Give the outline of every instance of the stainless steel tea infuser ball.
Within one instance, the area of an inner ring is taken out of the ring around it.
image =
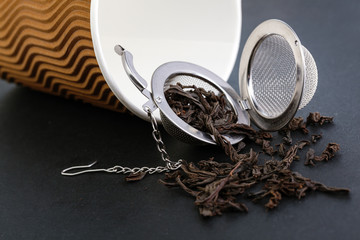
[[[61,174],[71,176],[89,172],[131,173],[136,174],[140,172],[152,174],[179,169],[183,160],[171,161],[161,137],[153,111],[159,108],[162,123],[167,132],[179,140],[190,143],[203,143],[216,144],[212,136],[189,125],[176,115],[167,103],[164,93],[170,85],[178,83],[189,86],[194,85],[216,94],[220,93],[224,94],[229,104],[237,116],[237,123],[249,124],[250,120],[263,130],[272,131],[278,130],[285,126],[292,118],[298,109],[308,104],[316,91],[317,83],[317,70],[315,62],[309,51],[303,46],[294,31],[284,22],[277,20],[269,20],[260,24],[250,35],[244,47],[240,62],[239,77],[240,95],[226,82],[210,71],[200,66],[185,62],[172,62],[166,63],[157,68],[152,77],[151,86],[151,93],[147,88],[147,82],[137,72],[133,64],[133,55],[119,45],[115,46],[115,50],[122,58],[123,65],[128,76],[133,83],[149,100],[142,107],[149,117],[153,130],[153,137],[156,142],[157,148],[165,165],[154,167],[139,167],[131,168],[118,165],[110,168],[102,169],[87,169],[95,164],[80,166],[74,166],[63,170]],[[232,145],[243,140],[243,136],[225,135]],[[77,172],[71,172],[75,169],[82,169]]]
[[[133,64],[133,58],[131,54],[119,45],[115,46],[115,51],[121,56],[125,70],[130,79],[135,85],[149,100],[143,105],[144,111],[150,113],[159,107],[162,124],[169,134],[182,141],[190,143],[203,143],[216,144],[212,136],[191,126],[178,117],[173,111],[167,102],[164,93],[170,85],[178,83],[185,85],[194,85],[212,91],[216,94],[223,93],[237,116],[237,123],[250,124],[249,118],[260,128],[267,131],[273,131],[281,129],[292,119],[298,109],[304,107],[311,99],[315,92],[317,84],[317,70],[315,62],[309,51],[302,46],[300,40],[290,26],[279,20],[272,19],[261,23],[250,35],[244,47],[240,62],[239,79],[240,95],[225,81],[210,71],[200,66],[185,62],[168,62],[157,68],[152,76],[151,85],[152,93],[147,88],[147,83],[137,72]],[[244,136],[232,136],[225,136],[232,145],[242,140]]]
[[[151,85],[152,89],[152,94],[147,88],[147,82],[139,75],[134,67],[132,54],[124,49],[120,45],[116,45],[114,50],[122,57],[122,61],[126,72],[133,84],[150,100],[143,105],[144,111],[151,112],[159,108],[161,120],[164,127],[169,134],[184,142],[191,143],[203,143],[216,144],[211,135],[195,128],[185,122],[175,114],[167,102],[164,93],[170,85],[174,85],[177,83],[184,85],[193,85],[203,88],[208,91],[211,90],[216,94],[223,93],[237,116],[237,123],[249,124],[249,117],[241,107],[238,102],[240,99],[236,92],[230,85],[215,74],[208,70],[200,66],[191,63],[183,62],[169,62],[162,65],[156,69],[152,77]],[[226,136],[232,145],[243,139],[243,136]]]

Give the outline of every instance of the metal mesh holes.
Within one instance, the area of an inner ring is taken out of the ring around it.
[[[261,114],[268,118],[275,118],[282,114],[287,108],[292,100],[295,89],[296,79],[296,65],[294,56],[291,48],[288,42],[280,35],[273,34],[267,37],[260,43],[255,51],[251,64],[249,89],[254,105]],[[315,62],[308,50],[303,47],[305,62],[305,79],[303,93],[300,105],[300,108],[304,107],[311,99],[315,92],[317,84],[317,70]]]
[[[312,56],[310,52],[303,46],[302,47],[305,59],[305,65],[306,69],[305,76],[304,89],[301,101],[299,108],[300,109],[306,106],[310,101],[314,95],[317,87],[318,75],[317,67],[315,61]]]
[[[257,110],[266,117],[270,118],[277,117],[285,111],[291,101],[295,89],[296,77],[296,66],[294,56],[291,48],[287,41],[282,37],[278,35],[270,35],[263,40],[259,45],[253,57],[250,72],[251,76],[249,86],[251,96]]]

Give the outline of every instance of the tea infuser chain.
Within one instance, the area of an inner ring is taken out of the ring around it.
[[[157,148],[161,155],[162,159],[166,164],[166,168],[169,170],[176,170],[181,167],[182,161],[180,158],[177,162],[171,161],[169,155],[166,150],[164,142],[162,140],[161,134],[159,130],[157,122],[153,114],[152,113],[151,109],[146,106],[145,105],[144,109],[147,113],[150,119],[151,124],[153,129],[152,135],[154,139],[156,142]]]
[[[125,167],[117,165],[110,168],[87,169],[91,167],[97,163],[96,161],[88,165],[76,166],[70,167],[63,170],[60,174],[67,176],[73,176],[85,173],[96,172],[120,173],[125,174],[129,174],[146,173],[150,174],[159,173],[177,170],[181,167],[182,160],[180,159],[176,162],[170,160],[169,154],[167,152],[159,130],[157,122],[155,118],[152,113],[151,109],[145,106],[144,109],[147,113],[150,119],[151,124],[153,129],[152,135],[156,143],[157,148],[161,155],[162,160],[165,162],[165,166],[149,167],[133,167],[135,168]],[[68,172],[75,169],[86,169],[82,171],[74,172]]]

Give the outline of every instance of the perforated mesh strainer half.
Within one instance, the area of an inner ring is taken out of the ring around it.
[[[146,112],[151,112],[159,108],[162,122],[167,132],[182,141],[190,143],[205,143],[216,144],[212,136],[189,125],[176,115],[167,102],[164,93],[170,85],[178,83],[185,85],[193,85],[218,93],[224,94],[229,104],[237,116],[237,123],[250,124],[249,115],[257,126],[265,130],[271,131],[280,129],[290,121],[299,107],[304,107],[311,99],[316,89],[317,81],[317,70],[315,62],[311,55],[301,44],[294,31],[284,22],[277,20],[268,20],[259,25],[252,33],[246,43],[241,57],[239,77],[240,97],[228,83],[210,71],[200,66],[185,62],[172,62],[166,63],[157,68],[152,77],[152,94],[147,88],[147,83],[135,70],[131,54],[118,45],[115,47],[115,51],[122,57],[124,67],[133,84],[150,100],[142,106]],[[242,140],[244,136],[226,136],[232,145]]]
[[[245,45],[241,58],[239,73],[239,84],[243,105],[248,111],[254,123],[261,128],[265,130],[277,130],[286,125],[295,114],[298,108],[302,108],[309,103],[315,92],[317,85],[317,68],[314,59],[308,50],[302,46],[299,39],[294,31],[284,22],[277,20],[268,20],[259,25],[250,35]]]

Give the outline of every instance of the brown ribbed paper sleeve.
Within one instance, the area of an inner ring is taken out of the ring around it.
[[[90,28],[90,0],[0,0],[0,78],[8,81],[17,83],[35,90],[82,101],[97,106],[118,111],[126,111],[108,87],[97,63],[92,42]]]

